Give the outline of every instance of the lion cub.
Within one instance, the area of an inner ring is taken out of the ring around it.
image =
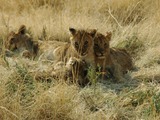
[[[103,34],[99,33],[98,32],[94,40],[94,45],[95,59],[97,67],[100,66],[103,77],[106,76],[110,75],[112,77],[116,80],[124,79],[122,77],[122,75],[133,68],[133,65],[131,57],[127,52],[126,50],[122,49],[114,48],[110,48],[110,44],[109,43],[111,39],[111,35],[112,36],[111,32],[107,32],[105,37]]]
[[[21,56],[28,57],[35,57],[37,53],[37,49],[38,45],[35,41],[33,41],[32,37],[26,33],[26,27],[25,25],[21,25],[18,31],[19,32],[14,33],[16,32],[13,32],[13,31],[9,33],[6,42],[5,40],[6,55],[8,55],[7,53],[11,52],[12,53],[19,53],[23,55]]]

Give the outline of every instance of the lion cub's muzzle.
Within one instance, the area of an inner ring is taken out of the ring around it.
[[[95,53],[96,57],[101,58],[105,58],[105,53],[101,52],[97,52]]]

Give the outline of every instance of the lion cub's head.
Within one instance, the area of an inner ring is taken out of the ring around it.
[[[104,57],[108,54],[110,54],[110,50],[109,43],[111,39],[112,34],[110,33],[112,32],[108,32],[107,31],[106,36],[100,33],[97,33],[94,40],[94,52],[96,57],[99,58],[106,58]]]
[[[26,41],[30,41],[31,37],[30,36],[26,34],[26,28],[23,24],[22,27],[21,25],[17,33],[13,32],[13,31],[9,33],[9,34],[6,41],[5,46],[7,49],[13,51],[20,48],[21,47],[25,47],[25,43]]]
[[[69,30],[72,36],[70,40],[71,40],[71,43],[74,49],[77,51],[80,56],[86,56],[90,51],[91,53],[91,49],[93,49],[94,42],[94,38],[96,33],[96,30],[95,29],[86,31],[84,30],[77,30],[73,28],[69,28]]]
[[[17,33],[13,32],[13,31],[9,33],[9,34],[6,41],[5,42],[5,48],[11,51],[16,52],[14,51],[21,52],[25,50],[29,50],[27,51],[30,52],[32,54],[37,54],[38,44],[32,40],[32,37],[27,34],[26,31],[26,27],[25,25],[21,25]]]

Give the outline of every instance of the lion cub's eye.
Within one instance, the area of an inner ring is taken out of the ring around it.
[[[109,46],[106,42],[104,45],[105,48],[109,47]]]
[[[99,47],[98,44],[94,44],[95,48],[98,48]]]
[[[78,42],[75,42],[75,47],[79,47]]]

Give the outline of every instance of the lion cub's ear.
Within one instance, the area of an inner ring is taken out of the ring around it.
[[[74,36],[77,32],[78,31],[74,28],[69,28],[70,33]]]
[[[106,36],[107,40],[109,40],[110,42],[112,35],[112,33],[110,32],[106,32]]]
[[[18,31],[18,34],[25,34],[26,32],[26,26],[25,25],[21,25]]]
[[[89,33],[92,37],[96,37],[95,36],[97,32],[97,29],[91,29],[90,31],[89,29]]]

